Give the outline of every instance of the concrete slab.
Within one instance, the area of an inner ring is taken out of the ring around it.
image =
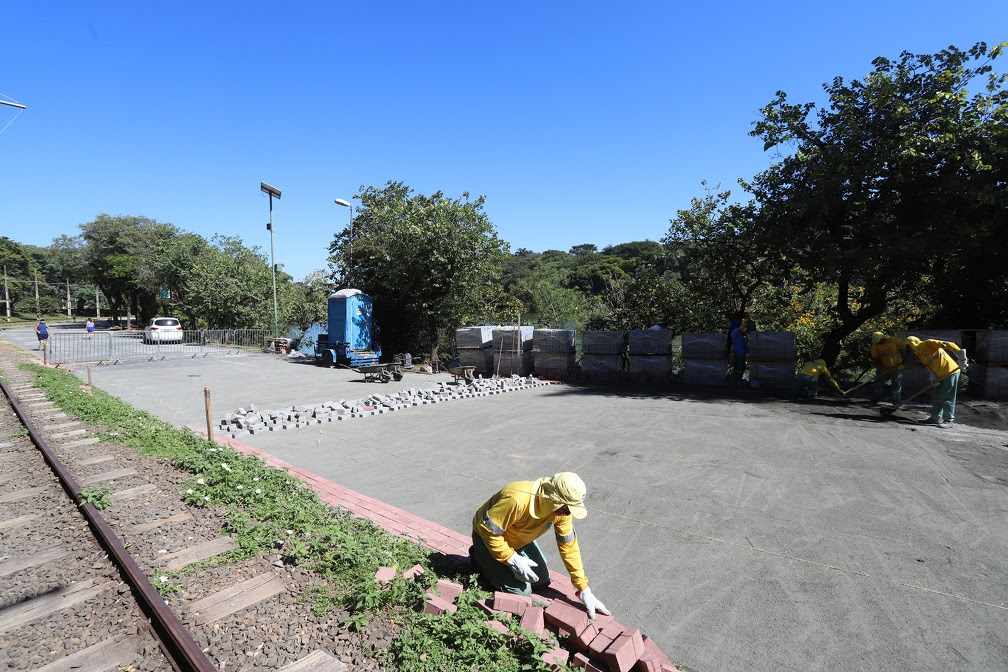
[[[794,405],[763,395],[726,399],[683,388],[582,388],[565,384],[418,407],[409,412],[245,436],[241,440],[326,478],[460,532],[470,530],[472,512],[503,483],[575,470],[587,483],[589,516],[575,524],[593,591],[623,624],[642,630],[672,659],[696,669],[820,669],[839,665],[861,669],[1008,669],[1008,433],[997,429],[980,431],[957,422],[954,432],[917,426],[908,420],[923,407],[912,407],[885,421],[875,409],[839,402]],[[289,363],[270,355],[92,368],[94,384],[179,426],[203,423],[203,386],[211,387],[214,408],[222,412],[253,403],[262,408],[317,404],[331,398],[364,399],[375,391],[353,372]],[[402,382],[383,385],[382,393],[437,386],[440,377],[409,374]],[[552,569],[564,570],[549,536],[541,544]]]

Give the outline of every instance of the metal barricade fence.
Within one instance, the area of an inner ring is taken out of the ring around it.
[[[50,331],[48,361],[53,364],[72,363],[85,363],[112,364],[130,361],[157,360],[185,357],[194,358],[241,352],[263,351],[271,337],[269,330],[247,329],[231,330],[185,330],[180,341],[145,340],[145,332],[121,331],[97,331],[93,333]]]

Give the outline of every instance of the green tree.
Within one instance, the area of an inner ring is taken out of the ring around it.
[[[0,270],[6,268],[7,280],[7,289],[11,306],[11,311],[34,311],[34,303],[31,284],[37,265],[26,246],[4,236],[0,236]],[[4,309],[4,317],[6,317],[6,309]]]
[[[383,188],[369,187],[356,196],[362,202],[353,223],[352,260],[349,229],[337,233],[330,247],[329,264],[343,285],[352,284],[373,297],[376,328],[380,332],[384,347],[399,351],[421,352],[431,349],[435,358],[438,344],[448,345],[455,330],[481,303],[480,293],[492,281],[499,281],[501,267],[508,245],[500,240],[484,209],[484,196],[471,201],[466,192],[461,199],[447,198],[440,190],[429,196],[416,194],[402,182],[390,182]]]
[[[1008,255],[1008,236],[1004,236],[1008,197],[1005,186],[1008,160],[1008,100],[1005,75],[993,72],[993,62],[1001,55],[1003,44],[989,50],[980,42],[966,52],[952,46],[934,55],[903,53],[898,61],[878,57],[865,79],[848,82],[838,77],[824,87],[829,104],[818,110],[814,103],[791,104],[783,91],[763,109],[751,135],[763,139],[766,150],[793,144],[794,150],[754,178],[750,188],[759,204],[757,234],[761,248],[778,251],[811,282],[827,282],[836,289],[830,324],[825,325],[822,356],[830,363],[834,362],[845,338],[865,323],[884,314],[897,296],[935,302],[939,313],[959,298],[948,292],[950,286],[987,297],[973,314],[958,316],[971,325],[1004,321],[1008,295],[1007,275],[1000,261]]]
[[[209,252],[200,256],[182,285],[186,300],[196,318],[195,328],[215,328],[232,329],[249,328],[272,329],[274,324],[272,272],[267,258],[257,247],[247,248],[238,237],[215,235],[211,242]],[[291,279],[286,274],[277,273],[278,297],[283,284]]]
[[[285,283],[282,301],[283,311],[281,315],[281,324],[295,326],[304,332],[314,323],[327,323],[328,298],[332,289],[332,285],[325,271],[319,269],[309,273],[301,282]]]

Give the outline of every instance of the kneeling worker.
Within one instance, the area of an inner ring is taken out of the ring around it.
[[[819,359],[813,362],[806,363],[799,371],[795,379],[792,390],[792,398],[800,397],[814,400],[817,396],[819,378],[824,376],[838,392],[846,398],[846,394],[831,375],[823,359]]]
[[[478,509],[473,519],[473,546],[469,553],[485,578],[499,591],[527,595],[535,588],[543,588],[550,584],[549,568],[535,540],[553,526],[559,552],[580,600],[593,621],[597,612],[610,614],[602,602],[595,598],[590,589],[583,569],[578,541],[573,526],[573,518],[583,519],[587,514],[583,501],[586,489],[582,479],[572,472],[561,472],[550,478],[541,478],[535,481],[519,481],[506,485]]]

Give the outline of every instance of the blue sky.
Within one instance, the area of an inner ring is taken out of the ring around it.
[[[26,112],[0,106],[0,149],[0,235],[41,246],[103,213],[147,216],[202,235],[233,234],[269,253],[268,204],[258,185],[263,180],[283,190],[274,207],[276,261],[297,278],[326,265],[327,245],[350,217],[333,199],[351,199],[361,187],[401,180],[420,193],[485,194],[487,215],[512,248],[567,250],[580,242],[607,245],[643,239],[660,240],[676,212],[702,191],[701,180],[739,190],[736,181],[766,168],[773,159],[749,133],[759,108],[784,89],[792,102],[822,99],[822,82],[863,77],[875,56],[897,57],[902,50],[922,53],[1008,39],[1008,2],[885,2],[358,2],[0,2],[4,48],[0,63],[0,96],[27,105]]]

